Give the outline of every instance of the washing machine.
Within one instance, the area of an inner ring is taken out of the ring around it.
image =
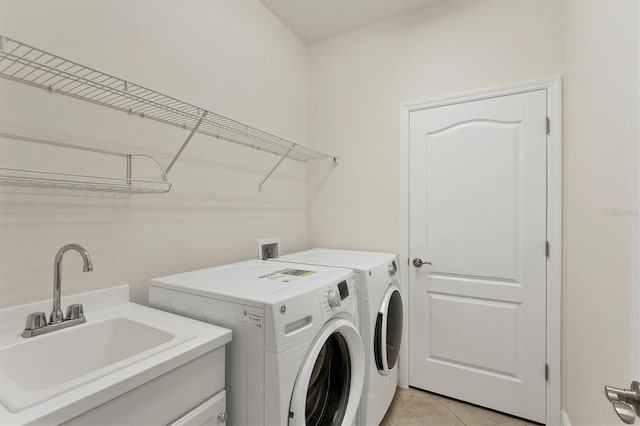
[[[355,425],[365,375],[363,343],[358,330],[358,307],[354,273],[345,269],[253,260],[152,279],[149,288],[149,304],[156,308],[232,329],[232,342],[226,346],[226,376],[228,425]]]
[[[391,253],[371,252],[317,248],[280,257],[274,260],[280,262],[290,262],[307,265],[321,265],[334,267],[349,268],[355,272],[357,290],[359,295],[360,331],[365,346],[366,372],[358,423],[362,425],[378,425],[388,409],[395,394],[398,382],[398,359],[402,335],[403,319],[403,304],[398,282],[399,277],[397,256]]]

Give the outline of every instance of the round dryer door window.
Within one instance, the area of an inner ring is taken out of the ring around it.
[[[403,306],[399,288],[394,284],[389,287],[386,292],[379,311],[377,315],[374,336],[374,356],[377,368],[380,373],[386,375],[396,366],[399,355],[402,334],[403,320]]]
[[[298,373],[291,401],[289,424],[315,426],[353,424],[361,395],[364,376],[364,350],[360,336],[354,324],[344,319],[335,319],[326,324],[312,345],[308,354]]]

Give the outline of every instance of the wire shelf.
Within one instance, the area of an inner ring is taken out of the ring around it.
[[[0,185],[20,186],[78,190],[107,192],[128,193],[144,194],[159,193],[166,193],[170,191],[171,187],[171,183],[164,181],[157,181],[99,176],[94,176],[41,171],[25,169],[0,168]]]
[[[0,167],[0,185],[22,186],[78,190],[140,194],[166,193],[171,190],[172,184],[168,181],[166,171],[154,156],[145,154],[121,152],[102,148],[79,145],[68,142],[0,131],[0,137],[33,143],[54,146],[61,148],[93,152],[114,157],[123,158],[126,162],[126,176],[122,177],[87,175],[28,169]],[[148,180],[133,178],[133,158],[143,158],[156,165],[161,175],[161,180]]]
[[[321,160],[337,161],[336,157],[301,145],[161,93],[63,58],[12,39],[0,35],[0,76],[58,93],[178,127],[213,137],[300,161]]]

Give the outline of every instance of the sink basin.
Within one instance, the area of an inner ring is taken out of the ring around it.
[[[0,401],[13,412],[22,410],[64,391],[128,365],[182,341],[169,332],[126,318],[111,318],[105,320],[88,323],[22,341],[16,344],[0,349]]]
[[[145,401],[156,400],[157,394],[145,394],[152,388],[158,390],[165,402],[148,412],[133,414],[143,405],[137,404],[124,412],[120,418],[147,418],[168,419],[148,422],[132,422],[128,424],[163,424],[199,401],[188,400],[200,394],[187,387],[188,393],[178,389],[175,396],[167,391],[171,383],[192,383],[209,393],[210,389],[221,390],[224,386],[224,372],[212,368],[209,376],[201,372],[206,369],[191,367],[224,353],[224,345],[231,341],[230,330],[133,303],[129,301],[130,287],[124,285],[63,297],[62,306],[82,303],[87,317],[86,323],[30,338],[23,338],[21,334],[28,314],[51,310],[51,299],[23,305],[0,309],[0,425],[35,424],[63,424],[105,407],[120,406],[142,392]],[[209,380],[214,370],[220,375],[218,384],[212,384]],[[113,424],[127,424],[121,420]]]

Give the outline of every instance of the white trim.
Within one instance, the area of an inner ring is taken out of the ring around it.
[[[416,101],[404,103],[401,109],[409,112],[473,101],[477,101],[492,98],[547,89],[561,79],[559,76],[542,79],[529,81],[521,83],[510,84],[482,90],[472,91],[450,96],[435,98],[425,101]]]
[[[637,218],[631,216],[630,267],[630,319],[631,323],[630,328],[630,381],[637,380],[640,376],[640,226]],[[635,14],[635,24],[637,29],[636,40],[635,64],[636,78],[635,84],[636,102],[635,106],[638,125],[633,136],[632,157],[636,160],[632,162],[631,205],[635,208],[635,212],[640,212],[640,113],[640,7]]]
[[[398,366],[398,385],[403,388],[408,388],[409,384],[409,373],[408,366],[409,356],[408,352],[409,322],[409,291],[408,287],[409,253],[408,249],[409,239],[409,176],[409,130],[410,110],[408,106],[402,106],[400,118],[401,126],[400,161],[400,181],[399,238],[400,245],[399,256],[399,275],[400,273],[399,285],[404,303],[403,318],[402,344],[400,350]]]
[[[562,270],[562,118],[561,81],[560,77],[550,80],[547,89],[547,113],[551,121],[551,128],[548,137],[547,166],[547,237],[550,244],[550,255],[547,262],[547,362],[549,368],[549,379],[547,383],[547,402],[546,425],[560,425],[561,399],[561,326],[562,308],[561,304]]]
[[[400,286],[404,299],[409,301],[408,268],[409,250],[409,127],[410,112],[431,108],[546,89],[547,95],[547,113],[551,121],[551,129],[548,139],[547,161],[548,165],[547,175],[548,183],[547,238],[550,243],[550,254],[547,271],[547,361],[550,372],[546,395],[546,425],[557,425],[561,424],[561,293],[562,271],[562,153],[561,138],[562,134],[561,111],[561,77],[554,77],[503,86],[425,101],[411,102],[402,105],[400,117],[401,124],[400,163],[400,212],[399,219],[400,263],[407,266],[400,269]],[[408,367],[408,327],[403,328],[403,347],[400,353],[399,384],[403,388],[409,386]],[[405,324],[408,324],[408,309],[405,309]]]

